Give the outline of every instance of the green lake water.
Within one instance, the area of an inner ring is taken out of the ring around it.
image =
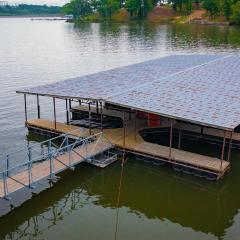
[[[45,189],[38,195],[31,196],[28,190],[16,195],[11,203],[14,210],[0,218],[0,239],[105,239],[140,239],[184,240],[193,239],[212,239],[235,240],[240,239],[240,152],[233,149],[230,172],[221,181],[213,182],[179,173],[168,167],[158,166],[129,157],[123,166],[118,162],[104,169],[82,164],[74,171],[66,171],[52,188]],[[0,82],[1,86],[0,105],[1,114],[0,121],[0,153],[4,153],[41,139],[28,137],[24,124],[23,98],[14,92],[18,88],[53,82],[69,78],[172,54],[208,53],[213,54],[240,53],[240,28],[190,25],[150,25],[145,23],[133,24],[85,24],[77,25],[56,21],[32,21],[26,18],[1,18],[0,23]],[[219,154],[219,149],[200,144],[193,143],[192,150],[215,155]],[[52,107],[48,99],[40,98],[43,116],[51,119]],[[36,117],[36,98],[28,97],[29,118]],[[64,103],[58,101],[57,106],[57,119],[64,120]],[[0,200],[0,212],[4,212],[7,207],[5,200]],[[18,201],[25,196],[32,198],[18,207]],[[42,190],[48,183],[42,182]]]

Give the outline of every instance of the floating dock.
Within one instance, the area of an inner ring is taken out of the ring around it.
[[[149,61],[63,81],[42,86],[18,90],[17,93],[24,94],[25,110],[25,122],[29,130],[40,134],[53,135],[67,135],[71,132],[75,131],[77,138],[86,139],[93,138],[93,140],[84,146],[91,148],[95,141],[93,136],[99,134],[107,140],[109,145],[99,145],[99,151],[92,153],[91,158],[100,152],[103,153],[111,146],[144,158],[152,159],[155,163],[172,165],[175,170],[185,172],[210,179],[220,179],[230,167],[232,144],[238,145],[240,141],[239,127],[240,123],[240,98],[238,97],[240,89],[240,57],[236,55],[221,56],[209,55],[177,55]],[[191,136],[213,141],[222,145],[219,156],[213,157],[186,151],[181,148],[182,134],[186,132]],[[27,186],[27,176],[30,176],[29,168],[15,176],[17,180],[14,184],[11,178],[7,176],[9,169],[2,171],[3,178],[0,193],[5,196],[19,188],[16,184],[21,179],[22,186]],[[143,130],[150,130],[155,129],[167,129],[169,141],[167,145],[163,145],[146,141],[139,133]],[[47,97],[52,98],[54,119],[41,119],[40,97]],[[32,169],[34,181],[39,178],[36,174],[41,173],[42,177],[51,176],[49,152],[44,162],[36,164]],[[36,95],[37,115],[36,119],[28,119],[27,108],[27,95]],[[56,98],[66,102],[66,122],[57,122]],[[69,151],[61,154],[61,159],[55,159],[57,172],[72,166],[66,164]],[[81,151],[77,157],[75,152],[72,160],[74,164],[89,160],[84,153],[83,146],[77,146],[76,151]],[[114,157],[108,155],[107,158],[98,158],[91,162],[92,164],[106,166],[112,162]],[[173,147],[173,135],[176,131],[178,135],[178,147]],[[33,182],[28,179],[28,186]]]

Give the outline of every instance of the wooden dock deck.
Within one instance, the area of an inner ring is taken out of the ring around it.
[[[142,137],[138,134],[139,130],[143,129],[145,125],[145,121],[137,121],[137,130],[135,133],[135,127],[133,121],[130,120],[126,122],[125,135],[126,137],[124,142],[123,135],[124,128],[108,129],[103,130],[104,135],[115,145],[120,148],[125,149],[128,151],[138,153],[144,155],[150,156],[168,161],[174,164],[183,164],[188,165],[194,168],[216,173],[217,174],[222,175],[226,172],[230,165],[231,164],[223,159],[222,164],[220,159],[189,152],[172,148],[171,154],[171,158],[169,160],[169,148],[158,144],[155,144],[144,141]],[[56,130],[54,127],[54,122],[49,120],[40,119],[27,120],[27,126],[31,128],[37,128],[49,130],[58,133],[63,133],[71,131],[75,129],[80,129],[77,126],[67,125],[63,123],[56,123]],[[87,129],[81,129],[83,136],[88,133]],[[99,129],[94,129],[93,132],[96,133],[100,131]]]

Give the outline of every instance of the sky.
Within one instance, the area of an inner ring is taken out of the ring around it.
[[[41,4],[54,5],[59,5],[59,6],[63,5],[68,2],[70,2],[70,0],[5,0],[10,4],[17,4],[21,3],[30,4],[36,4],[43,5]]]

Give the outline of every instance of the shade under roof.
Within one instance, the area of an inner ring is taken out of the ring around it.
[[[17,91],[21,93],[35,94],[67,98],[79,98],[101,100],[118,105],[132,108],[186,121],[227,130],[233,130],[240,122],[240,56],[236,55],[226,56],[198,55],[176,55],[119,68],[51,84]]]

